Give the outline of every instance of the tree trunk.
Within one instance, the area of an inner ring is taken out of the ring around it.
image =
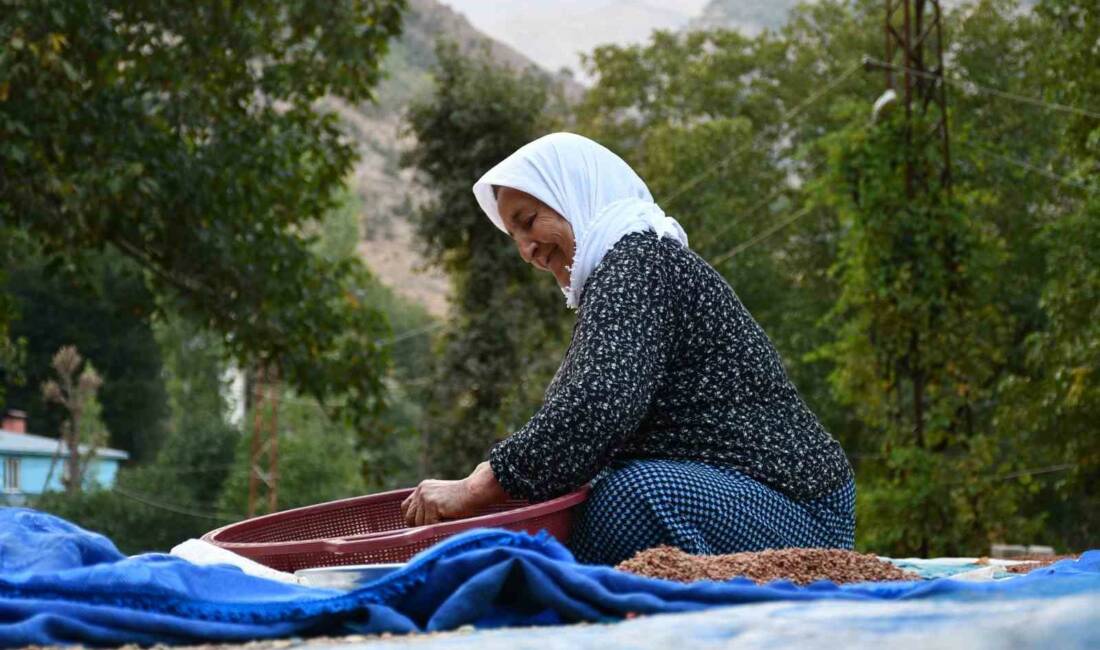
[[[78,494],[81,490],[83,481],[81,468],[79,442],[79,434],[80,412],[79,408],[75,408],[72,412],[65,435],[68,446],[68,456],[66,460],[67,474],[65,485],[66,493],[70,495]]]

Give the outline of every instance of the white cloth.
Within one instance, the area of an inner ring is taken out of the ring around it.
[[[190,539],[177,545],[171,549],[170,554],[197,565],[215,565],[226,564],[236,566],[246,574],[287,583],[300,584],[306,583],[296,575],[276,570],[200,539]]]
[[[667,216],[654,201],[644,181],[617,155],[605,147],[583,136],[562,132],[547,135],[525,145],[488,171],[474,184],[473,191],[480,206],[495,225],[506,232],[492,189],[494,185],[517,189],[533,196],[557,212],[571,224],[576,245],[569,287],[563,289],[568,307],[578,308],[585,282],[609,250],[625,235],[635,232],[653,230],[659,237],[671,236],[687,247],[688,237],[676,219]]]

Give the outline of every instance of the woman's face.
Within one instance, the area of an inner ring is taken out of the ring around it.
[[[531,195],[509,187],[501,187],[497,193],[498,210],[506,229],[515,242],[521,256],[525,261],[539,269],[553,274],[560,286],[567,287],[570,282],[570,273],[567,267],[572,266],[575,250],[575,242],[571,224],[554,210]]]

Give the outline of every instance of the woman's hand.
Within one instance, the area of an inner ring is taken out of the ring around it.
[[[402,514],[408,526],[420,526],[435,523],[443,519],[452,519],[470,516],[483,507],[506,500],[509,496],[498,484],[488,463],[484,461],[469,476],[461,480],[437,480],[431,479],[422,481],[414,491],[401,505]]]

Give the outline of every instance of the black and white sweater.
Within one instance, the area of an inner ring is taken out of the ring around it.
[[[500,485],[514,497],[543,500],[571,491],[588,482],[611,460],[626,458],[664,458],[697,460],[732,467],[797,500],[815,499],[843,486],[853,474],[845,454],[806,405],[787,376],[776,349],[722,277],[700,257],[673,240],[648,232],[629,234],[615,244],[586,282],[571,343],[560,367],[546,391],[544,404],[525,426],[491,448],[488,460]]]

